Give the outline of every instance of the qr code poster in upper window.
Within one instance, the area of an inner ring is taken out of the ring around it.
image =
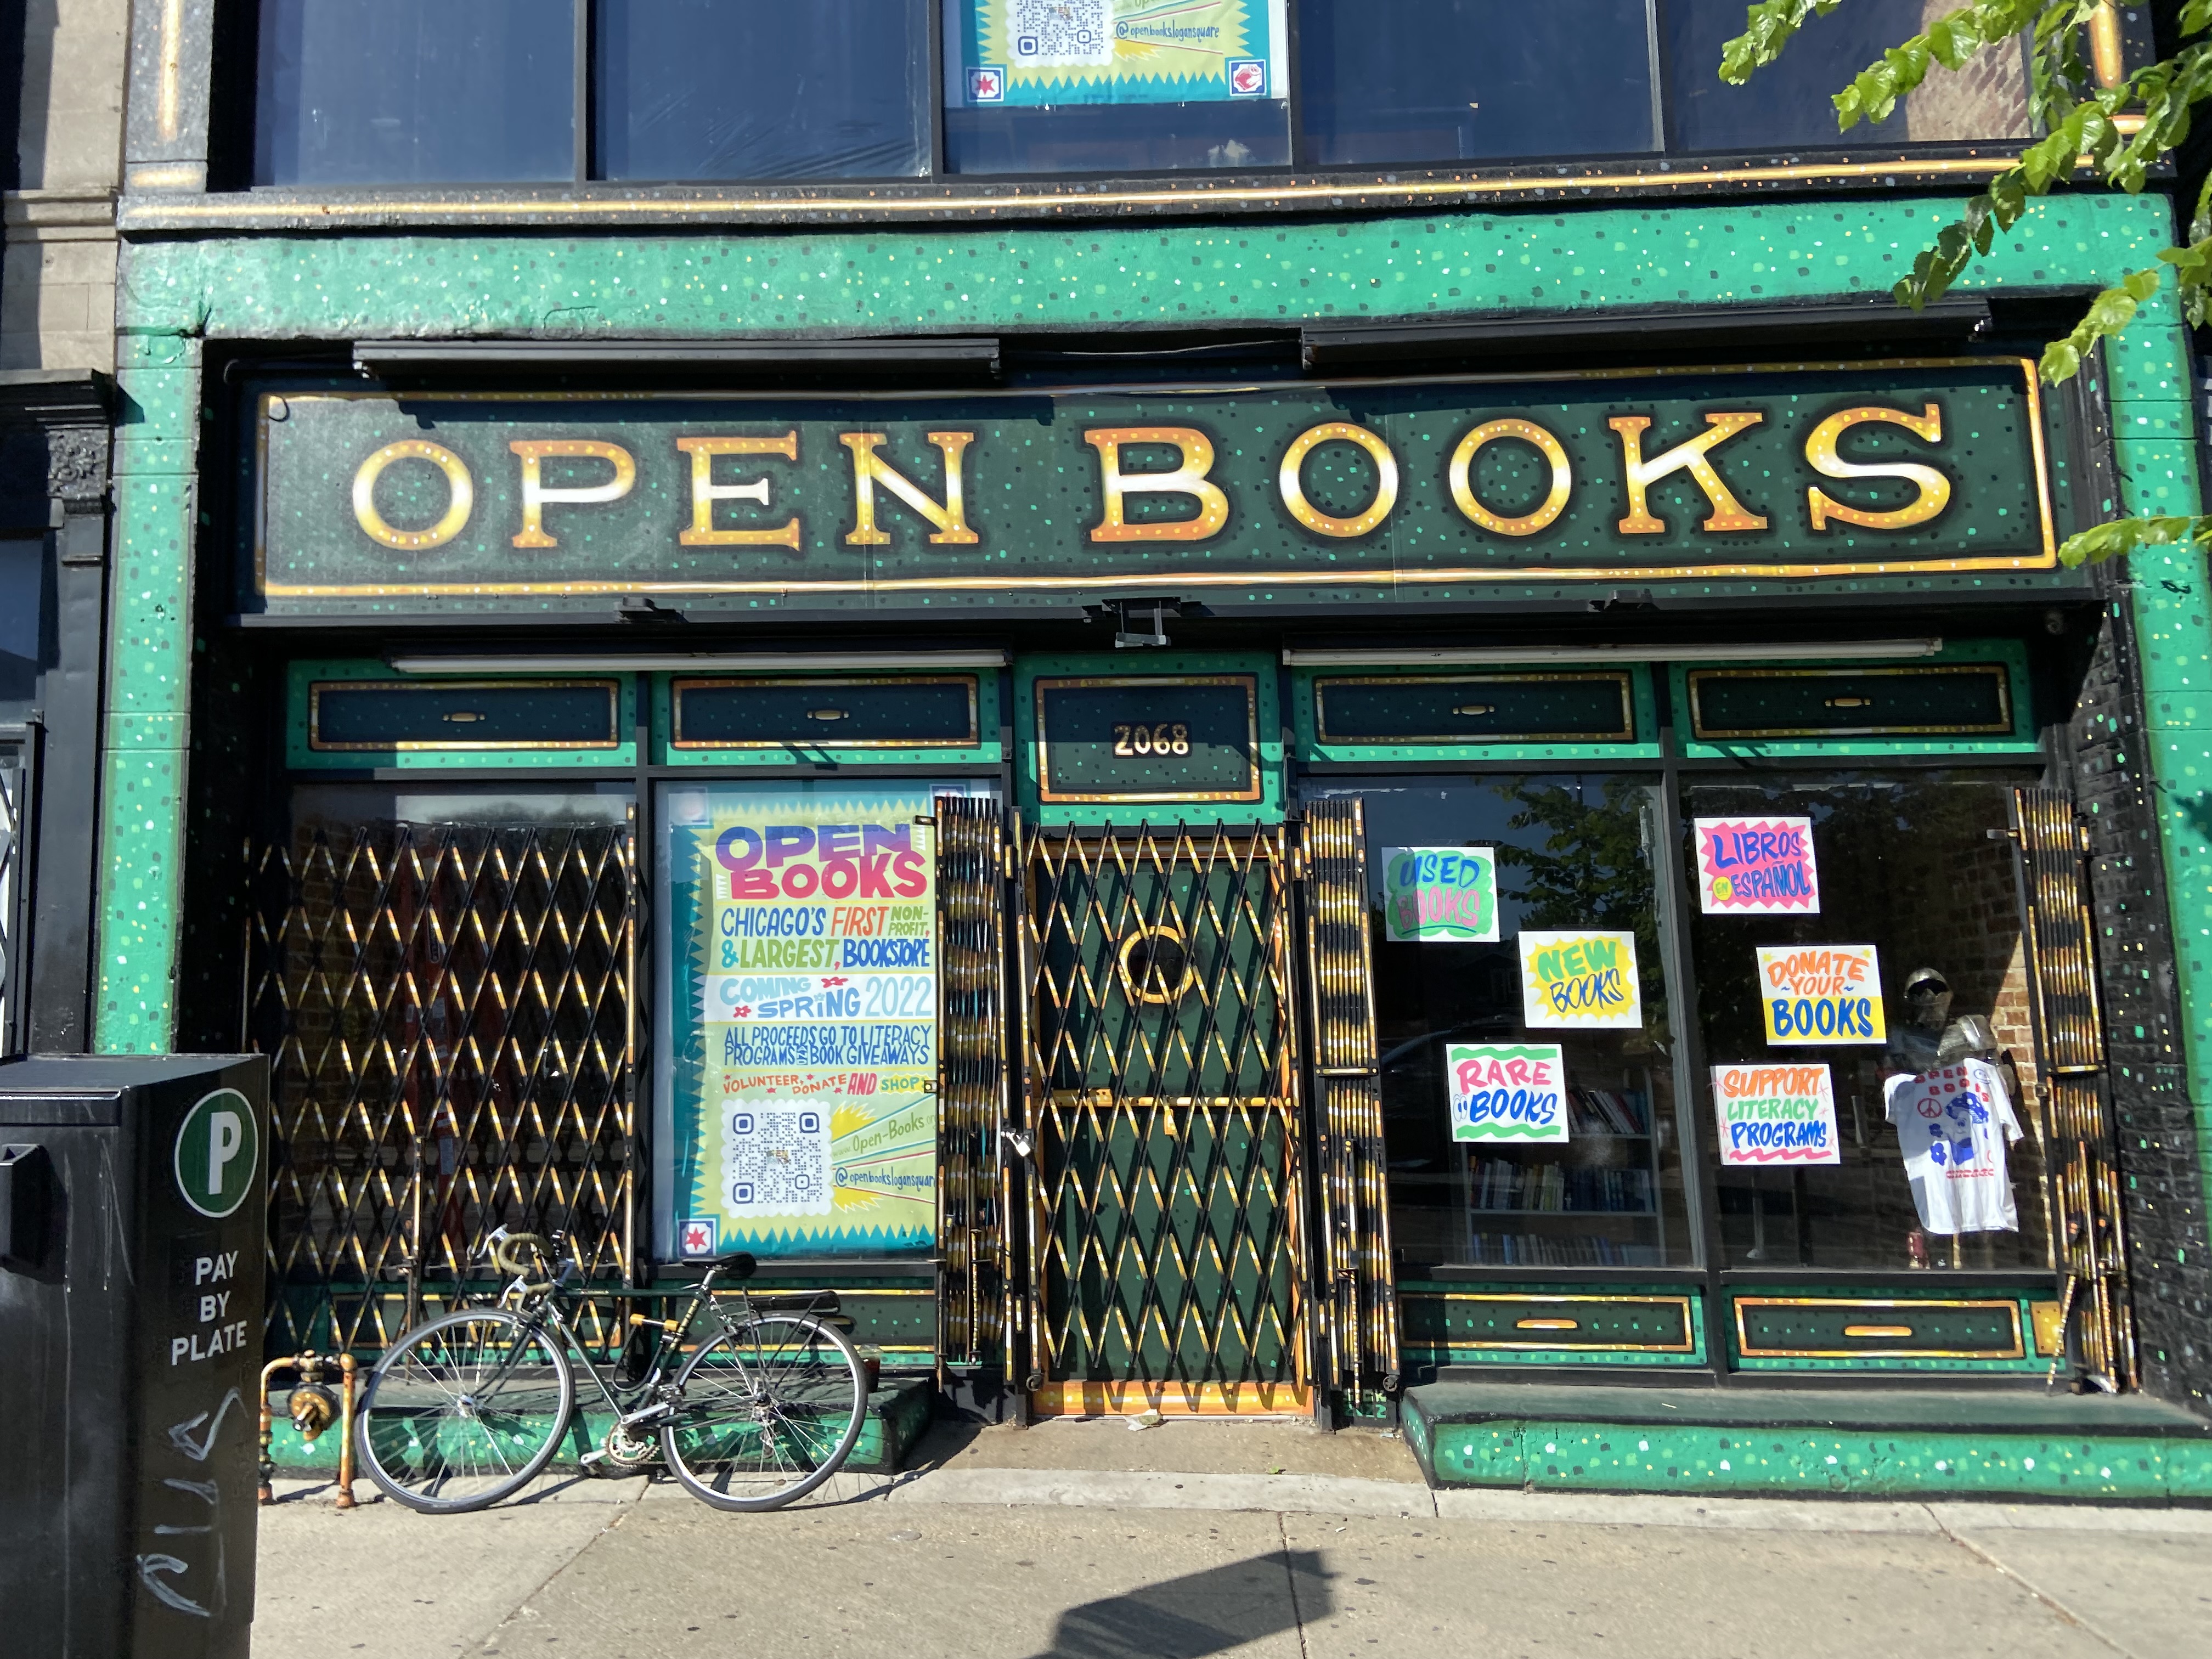
[[[950,81],[955,103],[1006,105],[1184,102],[1262,97],[1282,82],[1281,43],[1285,37],[1284,0],[961,0],[962,58]]]

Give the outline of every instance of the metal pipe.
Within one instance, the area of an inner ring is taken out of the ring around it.
[[[261,1370],[258,1395],[258,1443],[260,1454],[257,1503],[264,1506],[274,1503],[273,1416],[270,1403],[271,1381],[276,1372],[289,1369],[299,1372],[295,1387],[320,1386],[325,1368],[335,1366],[340,1375],[342,1441],[334,1507],[345,1511],[357,1507],[352,1492],[354,1475],[354,1428],[358,1364],[350,1352],[335,1357],[319,1355],[312,1350],[270,1360]]]
[[[348,1511],[356,1507],[353,1492],[355,1444],[354,1428],[358,1366],[355,1357],[349,1352],[339,1358],[342,1387],[342,1437],[337,1490],[333,1507]]]

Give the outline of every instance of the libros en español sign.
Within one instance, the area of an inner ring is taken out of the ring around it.
[[[539,611],[635,595],[722,608],[790,605],[915,607],[961,596],[1006,605],[1118,589],[1242,599],[1404,595],[1499,581],[1846,577],[2051,569],[2057,540],[2033,365],[2018,358],[1703,372],[914,395],[422,395],[325,391],[266,392],[256,402],[254,526],[242,597],[248,610],[400,611],[454,604]]]

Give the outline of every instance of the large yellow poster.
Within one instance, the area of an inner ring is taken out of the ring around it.
[[[765,1255],[896,1252],[927,1249],[934,1241],[937,1200],[937,958],[932,797],[897,787],[787,794],[732,787],[700,792],[694,823],[673,825],[672,851],[690,861],[687,990],[691,1027],[676,1064],[691,1075],[690,1122],[678,1124],[688,1158],[676,1231],[681,1254],[700,1257],[741,1249]]]

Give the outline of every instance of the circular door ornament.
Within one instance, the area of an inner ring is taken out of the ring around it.
[[[1164,1006],[1177,1001],[1196,980],[1196,969],[1182,930],[1172,923],[1138,925],[1124,935],[1117,953],[1117,969],[1126,995],[1132,1003]]]

